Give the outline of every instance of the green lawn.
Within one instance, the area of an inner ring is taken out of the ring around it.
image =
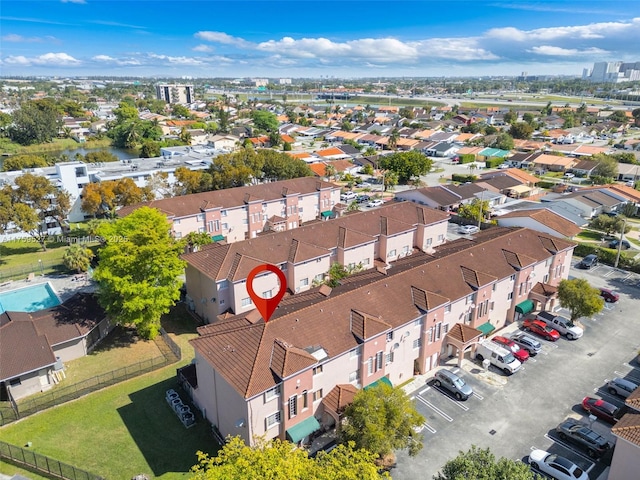
[[[9,463],[0,460],[0,474],[11,475],[20,474],[23,476],[32,480],[47,480],[54,477],[47,477],[33,473],[31,471],[21,468]]]
[[[587,230],[582,230],[577,236],[577,240],[582,240],[587,242],[592,241],[601,242],[602,238],[605,237],[604,233],[600,232],[593,231]]]
[[[55,139],[50,143],[25,146],[12,142],[7,137],[0,140],[0,152],[10,154],[37,154],[48,153],[55,154],[63,150],[67,150],[84,148],[88,149],[97,148],[105,148],[111,146],[111,139],[105,138],[99,140],[93,139],[83,143],[79,143],[72,139]]]
[[[6,442],[22,445],[32,441],[32,450],[110,479],[125,479],[144,472],[153,478],[176,479],[188,478],[189,468],[196,463],[196,451],[201,450],[215,454],[216,445],[207,422],[200,419],[194,427],[186,429],[164,400],[165,390],[178,386],[175,379],[175,364],[163,369],[94,393],[80,399],[51,409],[0,429],[0,435]]]

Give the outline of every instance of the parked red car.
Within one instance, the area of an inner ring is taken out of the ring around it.
[[[604,288],[600,288],[600,294],[606,302],[613,303],[617,302],[619,299],[619,294],[608,289]]]
[[[550,327],[544,322],[540,320],[528,319],[523,322],[523,330],[534,333],[550,341],[556,341],[560,338],[560,334],[554,329]]]
[[[529,357],[529,353],[518,345],[512,340],[502,336],[497,336],[490,339],[494,342],[504,347],[508,350],[511,351],[515,358],[521,362],[525,362]]]
[[[585,397],[582,402],[583,409],[604,421],[611,424],[615,424],[618,420],[619,408],[614,405],[603,400],[591,397]]]

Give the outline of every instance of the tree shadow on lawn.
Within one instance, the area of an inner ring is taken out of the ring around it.
[[[131,347],[141,340],[135,328],[121,325],[116,325],[102,341],[93,349],[89,355],[96,355],[102,352],[117,348],[124,348]]]
[[[189,398],[179,386],[176,378],[171,378],[128,395],[132,403],[119,408],[118,412],[133,439],[140,450],[155,477],[171,472],[189,472],[190,468],[197,463],[196,452],[199,450],[212,455],[218,450],[218,446],[212,435],[209,424],[192,405],[191,409],[197,417],[197,423],[189,429],[185,428],[165,399],[166,390],[173,388],[178,392],[185,404]]]
[[[167,314],[162,316],[161,321],[162,326],[167,333],[172,333],[176,335],[179,335],[187,333],[196,333],[196,328],[204,324],[199,321],[187,311],[186,303],[180,302],[171,308],[171,311]]]

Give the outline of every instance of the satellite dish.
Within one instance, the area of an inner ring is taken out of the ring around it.
[[[394,350],[400,347],[399,343],[395,343],[393,346],[393,348]]]

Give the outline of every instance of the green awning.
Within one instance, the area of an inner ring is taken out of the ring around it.
[[[331,211],[324,211],[320,213],[323,218],[329,217],[333,215],[333,212]]]
[[[477,327],[475,328],[480,331],[484,334],[482,335],[487,335],[491,333],[496,328],[489,322],[487,322]]]
[[[377,387],[378,385],[385,384],[391,387],[393,387],[393,386],[390,380],[385,376],[386,377],[382,377],[376,381],[365,387],[363,388],[366,390],[368,389]]]
[[[516,305],[515,310],[517,312],[521,314],[525,315],[529,313],[534,310],[534,304],[532,300],[526,300]]]
[[[288,439],[293,443],[297,443],[312,433],[320,429],[320,424],[314,416],[311,416],[288,429],[286,431]]]
[[[225,240],[225,237],[222,235],[215,235],[211,237],[214,242],[217,242]]]

